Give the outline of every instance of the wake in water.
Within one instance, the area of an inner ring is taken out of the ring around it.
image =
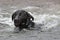
[[[54,15],[46,14],[41,14],[40,10],[41,12],[41,8],[32,6],[33,7],[28,6],[30,7],[23,8],[23,9],[31,11],[29,13],[34,16],[35,20],[34,21],[36,25],[34,26],[39,28],[40,26],[42,31],[46,31],[50,29],[50,28],[54,28],[58,26],[56,25],[59,25],[59,21],[60,19],[58,15]]]
[[[60,19],[59,16],[55,15],[44,14],[40,14],[40,12],[36,10],[40,9],[39,10],[41,9],[38,7],[33,7],[35,6],[32,7],[28,6],[30,7],[23,8],[21,9],[28,10],[29,10],[29,13],[35,18],[34,23],[35,21],[35,27],[39,29],[39,27],[40,27],[42,31],[46,31],[51,28],[58,27],[56,26],[60,24],[58,23]],[[4,25],[4,24],[9,25],[8,28],[4,29],[3,32],[4,30],[11,31],[15,28],[13,27],[15,27],[13,22],[12,21],[10,16],[10,18],[6,17],[2,17],[2,15],[0,15],[0,23]],[[31,11],[32,11],[32,12],[31,13]],[[37,11],[37,12],[36,13],[36,11]]]

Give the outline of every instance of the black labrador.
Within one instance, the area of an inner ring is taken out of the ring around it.
[[[29,14],[29,13],[24,10],[18,10],[12,14],[12,20],[14,21],[15,29],[14,28],[15,32],[18,32],[25,28],[26,29],[30,29],[30,27],[34,27],[34,23],[33,20],[34,20],[33,16]]]

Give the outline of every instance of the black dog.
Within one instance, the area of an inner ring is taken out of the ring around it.
[[[16,25],[15,30],[17,29],[19,31],[20,31],[25,28],[25,29],[29,29],[30,27],[34,27],[34,22],[32,22],[34,19],[29,13],[24,10],[17,10],[17,11],[13,13],[12,18],[12,19],[14,22],[15,27]],[[32,20],[31,21],[31,19],[32,19]],[[16,31],[16,32],[17,32],[18,31]]]

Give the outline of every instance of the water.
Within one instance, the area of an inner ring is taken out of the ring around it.
[[[9,4],[10,2],[9,3],[4,1],[4,3],[3,4],[1,4],[1,6],[0,6],[0,40],[60,40],[60,4],[54,3],[55,1],[54,0],[53,1],[52,0],[51,1],[50,0],[46,2],[45,0],[44,0],[44,2],[41,2],[41,0],[37,1],[36,3],[35,1],[29,1],[28,3],[27,1],[23,1],[20,3],[20,0],[19,3],[18,2],[17,3],[16,2],[14,3],[14,2],[11,2],[11,5]],[[11,16],[13,12],[15,12],[16,10],[18,10],[18,9],[23,9],[27,11],[34,17],[35,20],[34,21],[35,22],[35,27],[36,27],[36,29],[41,29],[41,30],[36,30],[34,29],[34,30],[23,30],[20,33],[13,33],[14,30],[14,27],[15,27],[13,21],[11,20]],[[44,32],[41,32],[41,30]],[[58,2],[57,0],[56,2]],[[19,5],[21,5],[20,7]],[[41,28],[38,28],[41,27]],[[21,3],[23,3],[21,4]],[[17,4],[15,5],[15,4]],[[41,25],[41,24],[43,24]],[[39,1],[40,1],[40,2]],[[53,1],[54,1],[54,2]],[[41,2],[41,3],[40,3]],[[20,4],[19,4],[20,3]],[[25,3],[25,4],[24,4]],[[18,4],[18,5],[17,5]],[[34,5],[33,4],[34,4]],[[30,6],[29,6],[30,5]]]
[[[45,31],[51,28],[54,28],[57,27],[57,25],[59,25],[60,23],[59,23],[59,20],[60,20],[59,16],[60,17],[60,15],[55,15],[54,13],[52,16],[51,14],[41,14],[40,10],[42,9],[38,7],[35,7],[35,6],[28,6],[29,7],[21,8],[27,11],[28,10],[28,12],[34,17],[35,20],[34,21],[35,22],[35,27],[37,28],[37,27],[41,27],[41,29],[42,31]],[[4,25],[8,25],[8,27],[6,28],[7,31],[9,29],[9,31],[12,31],[12,29],[10,29],[15,27],[13,21],[11,20],[11,16],[12,14],[9,13],[4,10],[3,10],[2,9],[0,10],[1,11],[1,14],[0,14],[0,23]],[[17,10],[13,10],[13,12]],[[14,7],[11,7],[11,8],[14,8]],[[40,24],[42,24],[42,26]],[[6,12],[4,13],[4,12]],[[16,8],[16,7],[15,7]],[[1,10],[2,10],[2,11]],[[10,14],[10,15],[9,15]]]

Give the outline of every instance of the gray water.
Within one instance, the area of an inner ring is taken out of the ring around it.
[[[48,2],[41,4],[41,6],[28,6],[20,8],[17,6],[3,7],[4,6],[0,7],[0,40],[60,40],[60,5],[59,4],[55,4],[52,2]],[[22,30],[20,33],[16,33],[12,32],[14,31],[14,26],[15,28],[13,21],[12,22],[11,17],[14,11],[15,13],[15,11],[19,9],[22,9],[27,11],[28,12],[33,16],[35,20],[34,19],[36,29],[32,30],[25,30],[27,29]],[[45,24],[41,26],[40,24]],[[40,26],[41,28],[42,29],[39,28]],[[38,29],[40,30],[35,30]],[[41,32],[42,31],[44,32]]]

